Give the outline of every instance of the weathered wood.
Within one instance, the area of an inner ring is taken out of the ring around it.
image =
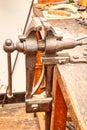
[[[66,126],[67,114],[67,109],[66,104],[64,100],[64,98],[61,91],[60,86],[58,82],[58,78],[57,80],[58,75],[57,74],[59,73],[54,72],[53,85],[53,90],[54,88],[53,92],[54,100],[53,105],[52,120],[51,124],[52,123],[51,125],[53,126],[51,126],[52,128],[52,130],[65,130]]]
[[[1,108],[0,106],[0,130],[16,130],[14,129],[19,130],[40,130],[39,127],[39,123],[37,118],[33,116],[35,115],[33,114],[27,114],[25,111],[25,105],[24,103],[20,104],[22,103],[18,104],[15,104],[5,105],[4,108]]]
[[[36,113],[36,114],[39,121],[40,130],[45,130],[45,113],[43,112],[40,112]]]

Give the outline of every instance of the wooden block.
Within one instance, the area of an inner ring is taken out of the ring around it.
[[[36,114],[39,121],[40,130],[45,130],[45,113],[43,112],[40,112],[36,113]]]

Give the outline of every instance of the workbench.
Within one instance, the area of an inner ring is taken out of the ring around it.
[[[59,102],[57,101],[59,96],[58,97],[59,93],[58,91],[59,89],[61,93],[64,98],[63,110],[63,117],[65,112],[66,108],[67,107],[71,114],[72,120],[74,121],[76,130],[86,130],[87,128],[87,63],[81,63],[73,64],[67,63],[69,64],[57,65],[55,68],[55,72],[56,78],[54,78],[55,82],[57,82],[56,91],[55,111],[59,111],[57,110],[60,109],[61,109],[61,102]],[[60,20],[56,21],[55,22],[56,24],[57,22],[58,27],[62,27],[61,28],[66,30],[71,33],[69,34],[71,35],[77,35],[81,32],[86,33],[87,35],[87,30],[79,25],[77,24],[75,20],[66,20],[58,21]],[[73,49],[69,50],[67,50],[65,51],[71,55],[75,55],[78,56],[83,55],[81,54],[85,52],[84,50],[86,46],[81,46],[83,47],[77,47]],[[58,122],[59,124],[61,123],[56,121],[58,116],[56,113],[58,112],[55,112],[54,116],[54,126],[55,130],[60,129],[56,127],[58,127]],[[57,108],[58,103],[60,104],[58,109]],[[65,104],[67,105],[64,106],[64,104]],[[54,21],[52,21],[53,22],[54,24]],[[85,41],[87,40],[86,38]],[[68,26],[67,24],[68,22]],[[59,114],[61,114],[60,112]],[[61,101],[61,98],[60,99]]]
[[[65,123],[67,119],[66,120],[67,113],[67,109],[70,113],[70,114],[75,126],[75,130],[87,130],[87,63],[76,63],[78,64],[72,63],[68,63],[64,64],[57,64],[57,66],[55,68],[53,83],[54,95],[54,104],[52,118],[52,130],[65,130]],[[78,35],[82,33],[87,34],[87,29],[83,27],[79,24],[77,22],[75,19],[65,19],[61,20],[57,19],[59,20],[47,20],[53,27],[57,27],[61,29],[66,37],[68,36],[71,37],[73,36],[78,37]],[[69,50],[63,51],[62,52],[68,53],[72,56],[81,56],[86,53],[87,55],[87,52],[85,48],[87,47],[87,45],[83,45],[85,46],[79,46]],[[35,15],[39,17],[42,16],[42,12],[38,9],[35,9],[34,11]],[[84,41],[87,42],[87,38],[86,37]]]

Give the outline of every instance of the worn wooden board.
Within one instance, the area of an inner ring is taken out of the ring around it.
[[[16,130],[14,129],[19,130],[40,130],[39,125],[39,123],[37,118],[36,116],[35,118],[33,113],[29,114],[31,113],[26,113],[25,110],[25,105],[24,103],[20,104],[22,103],[19,104],[15,104],[5,105],[4,108],[1,108],[0,106],[0,130]]]
[[[40,129],[41,130],[45,130],[45,113],[43,112],[40,112],[36,113],[39,123]]]

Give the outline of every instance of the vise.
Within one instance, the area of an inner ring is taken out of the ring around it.
[[[25,54],[26,70],[26,93],[25,97],[26,107],[26,111],[27,113],[38,112],[45,112],[45,130],[50,130],[51,116],[53,99],[52,92],[53,78],[54,66],[58,63],[60,59],[57,58],[56,52],[66,49],[70,49],[75,47],[79,45],[83,45],[84,44],[71,38],[65,39],[61,35],[57,35],[56,31],[55,30],[49,23],[44,23],[43,21],[43,26],[39,18],[33,18],[25,34],[25,35],[19,37],[19,41],[15,44],[9,39],[6,40],[4,45],[3,47],[6,52],[7,52],[8,58],[8,89],[7,94],[10,98],[13,96],[12,91],[12,84],[11,65],[11,53],[16,50],[20,52]],[[34,79],[34,75],[36,60],[36,55],[38,51],[38,50],[42,51],[42,55],[41,58],[43,65],[43,75],[40,81],[36,87],[33,86]],[[46,87],[45,94],[43,97],[39,96],[36,96],[35,93],[42,81],[43,77],[45,77],[45,85]],[[44,32],[44,38],[39,40],[37,40],[36,36],[36,32],[39,31],[39,32],[43,30]]]

